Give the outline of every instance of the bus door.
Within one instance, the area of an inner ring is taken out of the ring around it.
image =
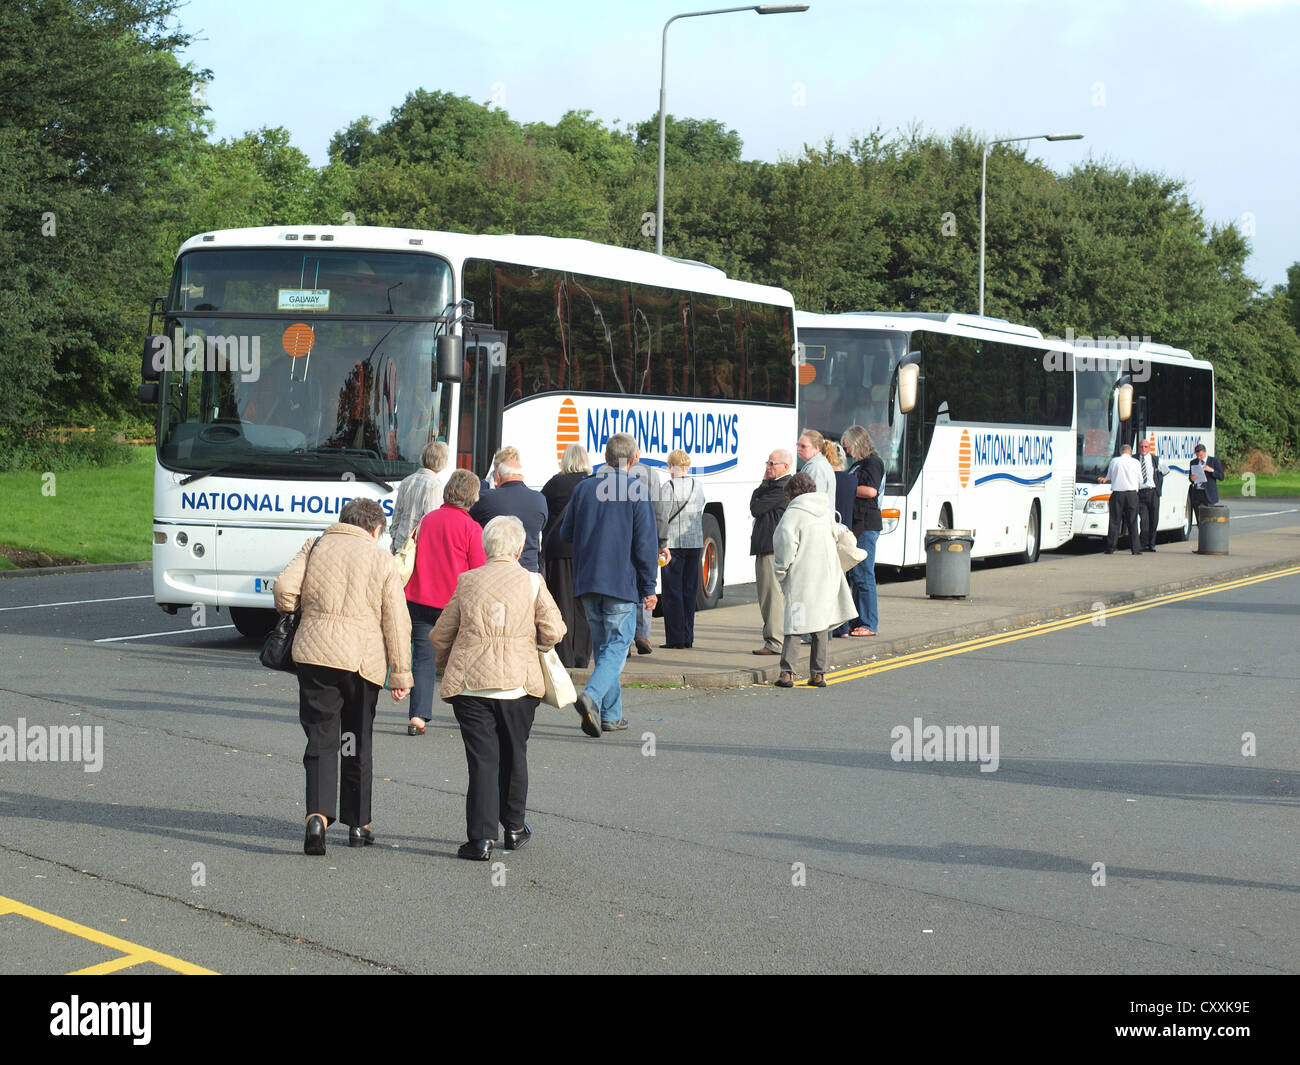
[[[470,469],[481,478],[489,475],[492,458],[500,445],[504,397],[507,333],[489,327],[466,322],[462,330],[465,365],[461,387],[458,426],[457,467]]]

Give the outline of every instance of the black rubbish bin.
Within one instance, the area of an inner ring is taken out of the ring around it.
[[[1197,507],[1198,540],[1197,553],[1209,555],[1229,555],[1229,523],[1230,515],[1229,508],[1223,505],[1202,505]]]
[[[960,598],[968,596],[970,591],[971,555],[975,535],[971,530],[928,529],[925,538],[926,576],[926,594],[932,598]]]

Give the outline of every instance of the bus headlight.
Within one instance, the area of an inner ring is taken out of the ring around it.
[[[896,508],[886,508],[882,510],[882,535],[890,533],[896,530],[899,524],[900,510]]]
[[[1084,507],[1085,513],[1095,514],[1108,512],[1109,504],[1108,498],[1102,499],[1090,499]]]

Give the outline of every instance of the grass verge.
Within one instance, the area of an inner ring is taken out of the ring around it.
[[[45,473],[30,471],[0,474],[0,544],[56,556],[66,556],[94,563],[143,561],[151,558],[153,469],[154,451],[151,446],[136,447],[128,465],[85,468]],[[8,561],[0,557],[0,568],[15,568]]]
[[[1300,471],[1292,471],[1288,470],[1274,474],[1253,474],[1253,486],[1248,479],[1251,475],[1230,475],[1224,479],[1219,488],[1219,495],[1225,504],[1229,504],[1232,498],[1268,497],[1300,497]],[[1242,490],[1253,488],[1253,492]]]

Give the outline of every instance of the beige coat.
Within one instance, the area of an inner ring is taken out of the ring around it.
[[[382,686],[387,678],[390,688],[409,688],[414,684],[411,669],[411,627],[403,589],[394,558],[359,527],[339,522],[325,530],[314,550],[310,539],[274,582],[275,608],[283,613],[301,609],[302,617],[294,639],[292,654],[296,663],[324,666],[358,673],[366,680]]]
[[[840,564],[831,530],[830,505],[822,491],[798,495],[789,503],[773,534],[773,568],[785,597],[784,633],[799,634],[821,632],[856,616],[856,607]]]
[[[436,654],[436,665],[442,676],[439,695],[445,702],[467,690],[509,690],[520,687],[539,699],[544,693],[544,680],[536,649],[553,647],[568,631],[557,607],[543,580],[534,602],[532,575],[511,558],[491,557],[484,566],[460,574],[455,594],[443,611],[429,637]]]

